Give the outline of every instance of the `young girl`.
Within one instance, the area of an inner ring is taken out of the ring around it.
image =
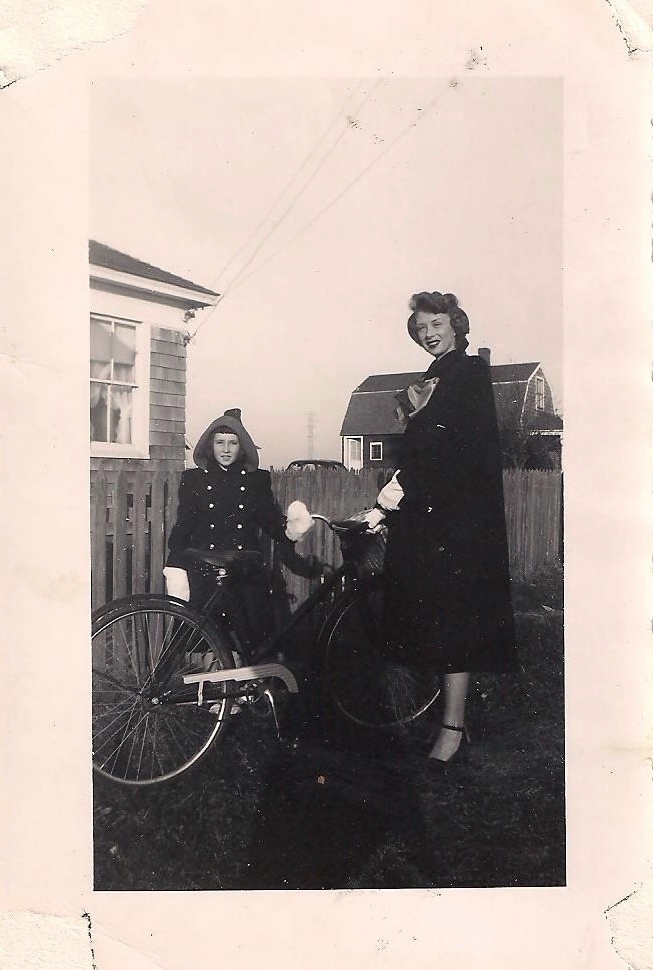
[[[211,423],[198,440],[192,457],[197,467],[183,472],[180,485],[177,519],[169,538],[169,553],[164,572],[167,590],[170,595],[202,605],[214,589],[213,581],[193,569],[184,552],[190,548],[212,551],[231,550],[260,550],[259,528],[276,542],[291,548],[313,523],[307,513],[297,522],[288,520],[276,503],[272,492],[270,472],[260,469],[257,448],[242,423],[240,409],[230,409]],[[248,572],[241,586],[248,615],[254,627],[257,639],[268,633],[272,618],[268,577],[262,568]]]

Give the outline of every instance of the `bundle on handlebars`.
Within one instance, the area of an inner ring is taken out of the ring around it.
[[[375,533],[369,530],[366,522],[358,518],[354,518],[342,520],[330,520],[323,516],[314,514],[313,518],[323,521],[338,535],[344,560],[355,565],[358,575],[363,578],[374,577],[382,572],[385,554],[386,538],[385,528]]]

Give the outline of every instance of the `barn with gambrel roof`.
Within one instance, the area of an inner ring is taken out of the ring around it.
[[[394,374],[381,374],[368,376],[352,393],[341,428],[342,460],[348,468],[395,467],[398,457],[398,448],[403,429],[395,414],[396,402],[395,395],[422,376],[421,372],[405,372]],[[489,348],[480,348],[479,352],[489,363],[499,423],[502,429],[523,431],[551,439],[550,448],[553,455],[559,455],[562,432],[562,420],[555,412],[552,390],[539,362],[491,365]]]

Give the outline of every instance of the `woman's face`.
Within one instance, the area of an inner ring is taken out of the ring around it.
[[[453,349],[455,345],[455,332],[451,324],[449,313],[435,313],[424,311],[418,311],[415,318],[417,339],[420,345],[430,354],[435,357],[439,357]]]
[[[224,470],[235,462],[239,456],[241,448],[237,435],[224,432],[216,432],[213,437],[213,453],[216,461]]]

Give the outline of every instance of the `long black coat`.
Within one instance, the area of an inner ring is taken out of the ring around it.
[[[389,514],[385,570],[387,627],[393,647],[411,662],[438,672],[503,671],[515,669],[514,619],[512,612],[498,428],[489,368],[484,360],[456,349],[433,363],[424,377],[439,379],[429,402],[409,419],[403,438],[398,479],[404,492],[398,511]]]

